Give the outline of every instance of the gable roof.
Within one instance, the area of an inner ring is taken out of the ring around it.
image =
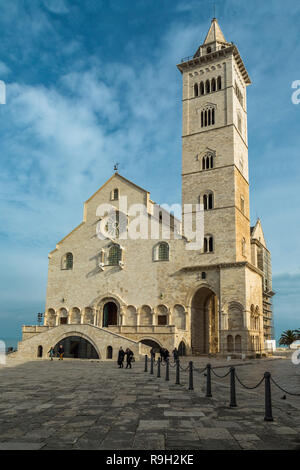
[[[148,194],[150,194],[149,191],[146,190],[142,188],[126,178],[121,175],[117,172],[116,172],[97,190],[87,201],[86,199],[85,204],[89,202],[92,199],[109,183],[115,178],[118,178],[124,182],[131,185],[139,190]]]

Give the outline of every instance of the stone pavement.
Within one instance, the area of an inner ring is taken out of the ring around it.
[[[0,369],[0,450],[29,449],[91,449],[120,450],[131,449],[170,450],[265,449],[300,449],[300,398],[289,397],[285,400],[281,399],[283,393],[272,387],[274,422],[264,423],[264,385],[253,391],[247,391],[237,385],[237,408],[229,409],[229,377],[222,380],[212,375],[212,398],[205,398],[205,377],[201,374],[194,374],[195,391],[187,391],[187,372],[181,372],[181,385],[175,385],[175,369],[170,369],[170,382],[165,381],[165,367],[162,368],[162,377],[145,373],[143,363],[134,363],[132,370],[118,369],[115,363],[107,362],[72,360],[52,361],[41,360]],[[250,361],[236,368],[238,376],[249,386],[254,386],[266,370],[270,371],[279,384],[291,391],[300,392],[300,366],[293,365],[289,359],[272,360]],[[215,368],[226,364],[226,369],[219,368],[215,370],[220,376],[228,370],[228,364],[216,359],[210,361]],[[207,358],[196,358],[194,367],[201,368],[207,363]],[[184,368],[187,364],[187,359],[181,363]]]

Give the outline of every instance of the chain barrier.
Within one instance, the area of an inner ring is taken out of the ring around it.
[[[226,374],[221,376],[216,373],[213,368],[211,369],[214,375],[219,378],[222,379],[226,377],[230,374],[230,369]]]
[[[265,412],[264,421],[273,421],[272,408],[271,383],[287,395],[300,397],[300,393],[289,392],[279,385],[271,376],[270,372],[265,372],[261,380],[254,386],[248,386],[244,384],[236,373],[235,367],[230,367],[229,371],[224,375],[218,375],[209,363],[203,369],[195,368],[191,360],[186,368],[182,367],[179,360],[172,364],[170,364],[169,358],[164,364],[159,357],[159,361],[156,361],[151,356],[150,367],[150,374],[153,375],[153,366],[158,364],[157,377],[161,377],[160,370],[161,365],[166,366],[165,380],[169,382],[169,371],[170,367],[175,368],[176,366],[176,375],[175,384],[180,386],[180,370],[184,372],[188,371],[188,391],[194,391],[193,373],[203,374],[206,378],[206,398],[212,398],[211,381],[211,371],[218,379],[223,379],[230,375],[230,402],[229,407],[233,408],[238,406],[236,400],[236,385],[235,380],[237,380],[240,385],[247,390],[254,390],[260,387],[260,386],[264,381],[265,387]],[[148,370],[147,365],[148,358],[145,357],[145,373]]]
[[[272,383],[282,391],[287,394],[293,396],[295,396],[300,397],[300,394],[296,394],[296,393],[289,392],[284,389],[278,384],[277,385],[277,381],[276,383],[275,381],[271,376],[271,379]]]
[[[241,381],[235,372],[235,376],[238,381],[243,388],[244,386],[244,388],[249,390],[253,390],[259,387],[265,379],[265,378],[264,376],[261,380],[256,386],[252,387],[247,386],[241,382]]]

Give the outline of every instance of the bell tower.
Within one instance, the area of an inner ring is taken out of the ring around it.
[[[177,66],[183,77],[183,122],[182,145],[182,205],[193,204],[193,209],[197,203],[203,204],[205,209],[204,224],[205,239],[203,251],[204,263],[230,263],[240,261],[251,261],[248,162],[247,117],[247,104],[246,89],[251,82],[238,50],[234,44],[226,41],[216,18],[214,18],[203,44],[199,46],[194,56],[183,59]]]

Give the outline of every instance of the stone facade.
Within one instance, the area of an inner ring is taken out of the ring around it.
[[[226,42],[215,18],[205,41],[192,58],[178,65],[183,81],[182,207],[188,204],[191,212],[195,213],[197,204],[204,204],[204,226],[205,244],[201,250],[189,250],[190,243],[177,219],[154,204],[149,193],[116,172],[84,205],[83,222],[64,238],[49,255],[48,283],[44,327],[24,327],[20,352],[29,356],[36,356],[38,347],[42,346],[44,351],[68,336],[83,337],[93,345],[100,359],[106,358],[106,348],[130,347],[139,356],[151,345],[169,348],[180,347],[181,351],[194,354],[238,354],[253,355],[264,352],[264,340],[271,337],[270,324],[272,313],[269,300],[272,296],[270,268],[266,274],[267,264],[262,261],[264,254],[268,253],[259,220],[254,229],[250,227],[246,88],[251,82],[236,46]],[[129,228],[137,220],[131,206],[138,204],[145,206],[141,224],[145,228],[144,239],[134,239],[128,236]],[[98,209],[109,203],[118,215],[112,222]],[[105,218],[108,230],[113,228],[106,238],[99,238],[96,230]],[[166,215],[170,218],[170,227],[177,227],[169,237],[165,237]],[[153,227],[157,228],[157,237],[153,238]],[[128,205],[124,209],[124,196]]]

